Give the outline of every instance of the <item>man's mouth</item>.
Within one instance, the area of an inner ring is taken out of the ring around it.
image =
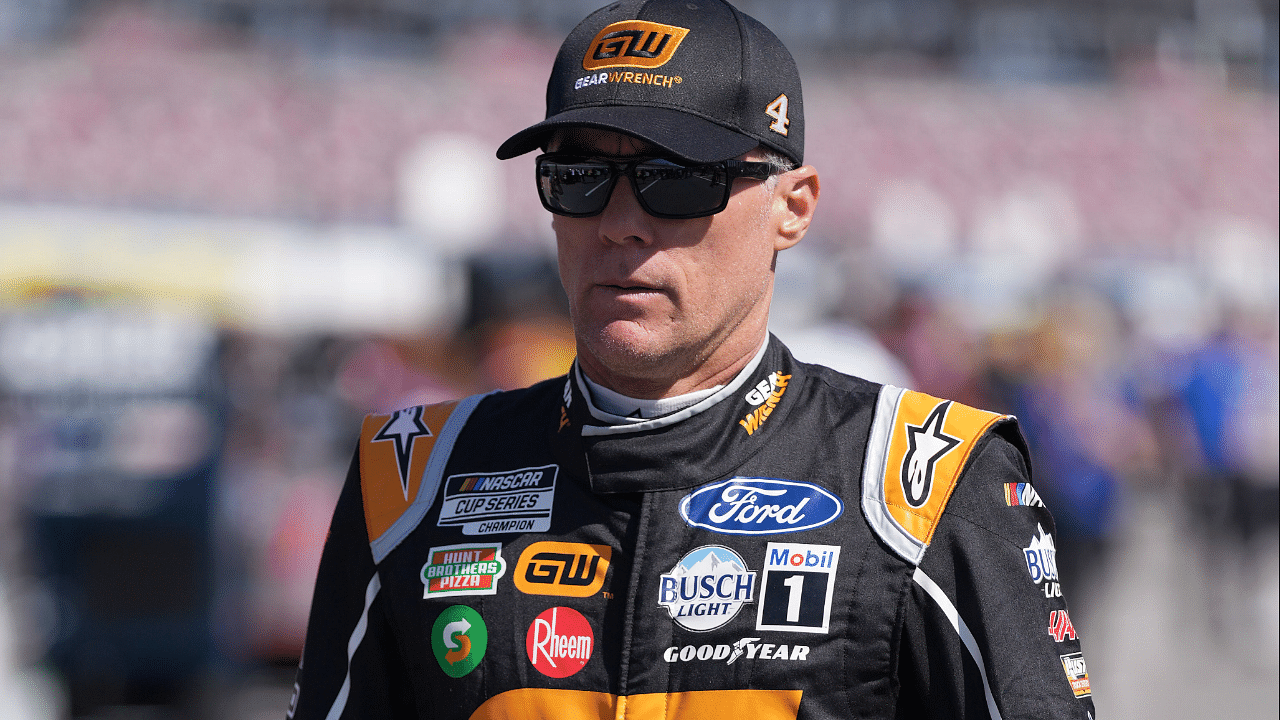
[[[658,293],[663,291],[660,288],[652,286],[640,284],[603,283],[599,286],[601,287],[615,291],[634,293]]]

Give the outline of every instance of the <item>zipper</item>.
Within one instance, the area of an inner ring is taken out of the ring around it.
[[[640,515],[626,597],[626,612],[624,620],[622,652],[620,658],[618,698],[615,720],[625,720],[627,695],[634,626],[639,613],[640,593],[650,519],[654,493],[641,493]]]

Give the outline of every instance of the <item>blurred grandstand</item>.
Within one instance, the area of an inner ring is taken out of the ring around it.
[[[283,706],[273,678],[286,677],[299,652],[319,548],[362,414],[528,382],[564,371],[573,354],[546,216],[529,187],[530,158],[498,164],[491,152],[520,123],[541,115],[547,68],[565,31],[603,0],[164,0],[0,0],[0,626],[0,720],[86,715],[102,705],[168,700],[179,717],[278,717]],[[742,0],[795,50],[806,84],[807,160],[822,171],[824,200],[806,244],[781,256],[774,330],[804,358],[1020,416],[1036,456],[1036,485],[1059,519],[1061,562],[1106,717],[1276,717],[1278,355],[1280,111],[1277,100],[1277,4],[1272,0],[907,0]],[[173,621],[175,609],[148,596],[180,586],[193,634],[182,676],[154,673],[164,642],[127,644],[84,629],[123,616]],[[185,556],[170,546],[170,561],[207,567],[104,574],[155,544],[155,507],[195,486]],[[1175,652],[1213,667],[1197,698],[1154,702],[1186,677],[1150,669]],[[176,419],[146,435],[122,422],[160,404]],[[114,531],[110,552],[58,555]],[[172,345],[167,366],[138,360]],[[144,591],[94,595],[123,582]],[[172,377],[201,368],[180,388]]]

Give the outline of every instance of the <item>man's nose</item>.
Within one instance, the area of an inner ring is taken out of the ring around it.
[[[633,184],[628,177],[620,177],[612,190],[611,196],[600,216],[599,233],[601,240],[608,242],[620,243],[638,242],[648,245],[652,240],[652,217],[647,214],[640,205],[635,195]]]

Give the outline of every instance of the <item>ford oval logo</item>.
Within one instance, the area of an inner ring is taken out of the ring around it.
[[[739,477],[702,487],[681,499],[680,514],[688,525],[726,534],[773,534],[803,531],[830,523],[843,513],[843,504],[839,498],[821,487],[809,483],[774,479]]]

